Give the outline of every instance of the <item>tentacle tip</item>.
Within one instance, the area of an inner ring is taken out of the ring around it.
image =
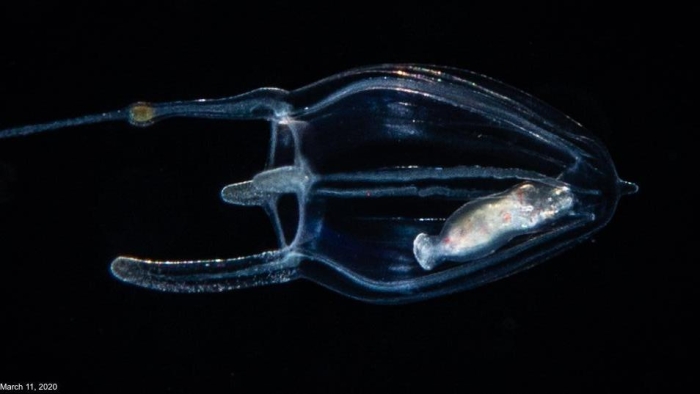
[[[618,181],[618,182],[620,190],[622,195],[629,195],[636,194],[639,190],[639,186],[636,184],[632,182],[621,180]]]
[[[144,271],[141,267],[138,260],[128,257],[120,256],[113,260],[110,267],[110,270],[113,276],[122,281],[129,283],[138,283],[142,281],[146,275]]]

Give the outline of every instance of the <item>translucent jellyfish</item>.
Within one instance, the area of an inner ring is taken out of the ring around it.
[[[264,119],[272,123],[267,166],[251,179],[239,179],[222,189],[221,198],[226,203],[266,210],[276,234],[279,249],[243,257],[189,261],[157,261],[133,257],[117,257],[110,266],[115,278],[136,285],[169,292],[214,292],[307,279],[353,298],[382,303],[409,302],[472,288],[510,275],[544,261],[602,228],[612,217],[620,196],[636,191],[636,185],[620,180],[606,148],[577,122],[527,94],[485,76],[452,68],[412,65],[384,65],[347,71],[293,91],[267,87],[229,98],[152,104],[140,102],[121,110],[66,120],[0,131],[0,138],[23,136],[59,128],[100,122],[125,120],[138,127],[171,117],[234,119]],[[296,196],[295,212],[281,212],[290,208],[278,203],[284,195]]]

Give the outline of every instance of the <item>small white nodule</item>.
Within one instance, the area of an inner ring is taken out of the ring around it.
[[[431,270],[437,263],[434,252],[434,238],[424,233],[420,233],[414,240],[413,247],[414,254],[421,267],[426,270]]]

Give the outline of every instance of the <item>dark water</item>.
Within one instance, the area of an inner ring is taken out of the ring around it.
[[[315,392],[405,390],[427,384],[448,392],[664,392],[689,386],[694,378],[677,375],[676,366],[689,353],[685,328],[694,308],[689,300],[692,232],[694,195],[686,185],[694,182],[687,138],[697,130],[697,121],[687,116],[693,109],[690,27],[676,16],[654,10],[506,8],[413,7],[404,3],[386,11],[347,5],[337,10],[270,3],[250,12],[181,1],[165,9],[121,2],[108,7],[68,3],[47,6],[34,1],[0,9],[0,129],[117,108],[136,100],[161,101],[227,96],[266,85],[293,89],[351,67],[388,62],[430,63],[469,69],[492,76],[541,98],[586,125],[606,143],[622,178],[639,183],[641,193],[623,199],[612,222],[592,239],[534,269],[482,288],[413,305],[382,307],[359,303],[306,282],[220,294],[184,295],[158,293],[118,283],[107,271],[110,260],[120,254],[176,259],[238,256],[275,246],[265,214],[224,205],[218,198],[219,188],[262,169],[267,149],[266,123],[174,120],[143,130],[113,123],[0,142],[0,383],[56,382],[62,392],[193,392],[308,391]]]

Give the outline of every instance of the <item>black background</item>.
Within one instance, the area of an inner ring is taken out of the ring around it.
[[[415,390],[428,383],[430,392],[674,392],[691,387],[697,380],[679,370],[682,358],[692,356],[686,328],[695,309],[690,296],[693,240],[695,164],[682,150],[693,151],[688,137],[697,131],[695,89],[697,69],[688,63],[697,45],[689,19],[690,9],[622,9],[494,4],[490,6],[393,3],[391,7],[351,3],[312,5],[267,3],[221,5],[179,0],[158,6],[134,2],[86,3],[25,1],[20,5],[0,5],[0,129],[119,108],[136,100],[161,101],[228,96],[266,85],[293,89],[352,67],[382,63],[407,62],[445,65],[481,72],[533,94],[582,122],[606,143],[622,178],[639,183],[641,192],[623,199],[611,223],[591,239],[536,268],[485,287],[416,304],[392,307],[363,304],[304,281],[221,294],[164,294],[124,285],[109,276],[108,263],[119,254],[175,259],[239,256],[266,245],[256,234],[268,234],[269,224],[262,212],[241,214],[218,200],[219,188],[245,174],[254,175],[264,163],[268,135],[266,123],[172,120],[144,130],[112,123],[0,142],[0,382],[58,382],[61,392],[313,392]]]

